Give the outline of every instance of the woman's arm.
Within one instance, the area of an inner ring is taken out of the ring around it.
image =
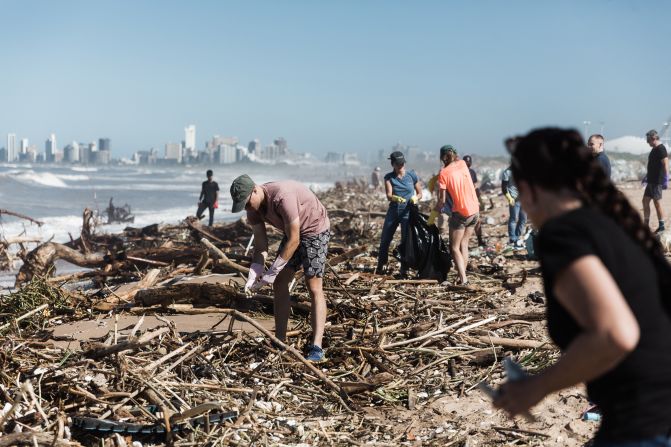
[[[385,180],[385,190],[387,199],[390,201],[392,200],[393,193],[393,189],[390,180]]]
[[[640,336],[640,329],[637,321],[615,281],[599,258],[593,255],[578,258],[558,275],[554,291],[558,301],[571,315],[582,329],[582,333],[573,340],[556,364],[546,369],[539,374],[518,382],[509,382],[502,386],[500,395],[495,401],[495,406],[504,409],[513,415],[522,413],[537,403],[548,394],[601,376],[616,366],[637,346]]]
[[[414,187],[416,195],[420,200],[422,196],[422,186],[420,181],[416,181],[418,182],[415,182]]]

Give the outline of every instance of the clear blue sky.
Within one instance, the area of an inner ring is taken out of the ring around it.
[[[398,141],[434,151],[447,142],[467,152],[501,154],[503,137],[548,124],[582,127],[583,120],[591,120],[593,132],[604,120],[606,136],[641,135],[650,128],[658,128],[671,114],[671,1],[273,1],[60,1],[0,0],[0,146],[4,146],[6,132],[29,138],[41,151],[49,132],[56,132],[60,147],[74,139],[86,141],[109,136],[116,156],[183,140],[183,126],[196,123],[198,147],[214,134],[239,137],[244,144],[257,136],[265,144],[282,135],[293,149],[321,154],[330,151],[368,152],[390,147]]]

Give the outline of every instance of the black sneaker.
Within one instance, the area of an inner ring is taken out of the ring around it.
[[[664,225],[660,225],[655,231],[654,234],[658,234],[665,231],[665,227]]]

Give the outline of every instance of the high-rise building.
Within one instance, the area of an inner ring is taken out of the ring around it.
[[[56,161],[57,145],[56,136],[53,132],[45,143],[45,161],[48,163],[52,163]]]
[[[6,156],[6,160],[2,161],[14,162],[17,157],[16,138],[16,134],[10,133],[7,136]]]
[[[278,147],[279,153],[282,155],[287,155],[288,151],[288,147],[287,142],[283,137],[279,137],[279,138],[274,140],[274,145]]]
[[[230,164],[236,162],[236,146],[225,144],[219,145],[219,158],[218,162],[221,164]]]
[[[259,154],[261,150],[261,144],[258,138],[253,140],[248,143],[248,153],[251,154]]]
[[[98,150],[101,151],[110,151],[110,139],[108,138],[100,138],[98,141]]]
[[[196,150],[196,125],[188,125],[184,130],[185,133],[184,146],[188,154]]]
[[[73,144],[69,144],[64,147],[63,154],[63,161],[67,163],[76,163],[79,159],[79,146],[75,147]]]
[[[24,138],[20,140],[20,154],[24,154],[27,152],[29,145],[29,140],[26,138]]]
[[[89,145],[85,143],[80,143],[78,144],[79,150],[79,162],[82,164],[88,165],[88,164],[92,163],[92,156]]]
[[[182,162],[182,149],[180,143],[167,143],[165,146],[165,160],[175,160],[177,164]]]

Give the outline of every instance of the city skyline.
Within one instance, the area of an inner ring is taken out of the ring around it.
[[[321,155],[334,151],[364,154],[401,142],[432,150],[448,143],[481,154],[503,154],[502,138],[543,125],[571,126],[581,130],[601,131],[611,138],[627,135],[641,136],[651,128],[660,129],[671,113],[671,95],[665,87],[671,73],[665,43],[671,35],[668,26],[655,26],[656,18],[671,14],[671,3],[662,1],[537,2],[522,0],[510,3],[486,1],[464,3],[431,1],[407,3],[372,2],[311,3],[306,1],[233,3],[202,1],[188,7],[177,1],[117,2],[106,4],[78,1],[54,2],[30,0],[3,4],[3,56],[11,68],[0,73],[0,134],[40,141],[56,130],[61,141],[93,141],[100,135],[110,135],[120,157],[182,139],[184,123],[196,123],[200,135],[236,135],[243,141],[270,141],[283,134],[297,150]],[[43,32],[57,23],[56,32]]]

